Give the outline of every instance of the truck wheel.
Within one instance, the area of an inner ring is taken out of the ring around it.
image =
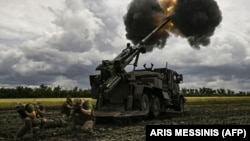
[[[181,97],[179,101],[179,104],[177,108],[177,111],[182,112],[184,112],[184,99]]]
[[[140,105],[141,103],[141,110],[144,111],[148,112],[149,110],[149,99],[147,95],[145,94],[143,94],[141,100]]]
[[[158,97],[155,97],[152,102],[152,104],[150,110],[151,116],[154,118],[158,118],[160,114],[160,101]]]

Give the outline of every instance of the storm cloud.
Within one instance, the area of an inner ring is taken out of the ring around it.
[[[75,87],[84,88],[89,88],[89,75],[98,73],[95,69],[102,61],[112,59],[123,50],[128,42],[132,42],[128,37],[127,27],[124,23],[125,16],[131,6],[131,1],[103,0],[96,1],[86,0],[56,0],[52,1],[48,0],[39,1],[27,0],[11,0],[9,1],[0,1],[1,6],[0,13],[0,86],[3,87],[27,86],[34,87],[44,84],[50,86],[56,86],[60,85],[64,88],[71,88]],[[250,90],[249,85],[250,77],[247,73],[250,65],[250,39],[249,35],[250,31],[250,26],[246,23],[250,22],[249,16],[244,16],[249,13],[249,1],[245,0],[237,2],[230,0],[221,0],[216,2],[217,7],[214,5],[216,1],[202,0],[205,2],[211,2],[217,10],[207,11],[205,13],[214,20],[208,20],[213,26],[204,25],[199,27],[208,26],[209,30],[202,32],[205,36],[201,38],[197,38],[202,34],[193,29],[194,34],[189,32],[189,26],[183,27],[182,32],[172,29],[170,23],[165,27],[169,29],[167,32],[161,31],[165,37],[155,42],[154,47],[149,53],[143,54],[139,57],[138,67],[142,67],[144,63],[153,63],[155,67],[164,67],[168,61],[168,67],[182,73],[184,78],[184,82],[180,87],[194,88],[205,87],[230,89],[239,90]],[[166,17],[166,11],[162,9],[164,0],[158,0],[161,1],[160,8],[156,5],[152,9],[163,14],[157,14],[156,26],[160,24],[162,17]],[[196,23],[196,18],[205,20],[204,14],[190,13],[182,19],[191,20],[187,23]],[[198,46],[203,46],[203,41],[209,41],[209,44],[199,50],[193,49],[188,41],[190,39],[196,41]],[[175,10],[183,11],[182,4],[183,1],[179,0],[181,9],[176,8]],[[179,22],[177,19],[173,19],[174,24],[177,26]],[[196,4],[197,0],[187,0],[184,2],[196,2],[192,7]],[[144,24],[150,24],[155,25],[149,20]],[[150,32],[153,28],[144,31]],[[134,41],[135,45],[140,38]],[[140,3],[144,0],[136,0]],[[141,14],[134,16],[139,18]],[[143,38],[143,34],[137,37]],[[130,31],[135,32],[132,27]],[[204,22],[197,22],[202,25]],[[129,22],[126,24],[133,24]],[[144,34],[148,33],[140,32]]]

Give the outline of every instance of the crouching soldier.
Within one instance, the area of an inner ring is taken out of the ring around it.
[[[75,129],[77,125],[81,126],[83,131],[91,134],[92,136],[94,132],[93,130],[94,124],[95,126],[95,121],[94,108],[91,102],[87,100],[78,98],[74,98],[73,101],[73,111],[72,109],[71,114],[73,121],[73,129]]]
[[[61,107],[61,109],[62,119],[67,120],[69,120],[71,111],[73,108],[73,104],[72,100],[70,96],[67,96],[66,100],[64,101]]]
[[[67,126],[67,124],[64,120],[60,119],[47,119],[45,116],[45,107],[43,104],[39,103],[32,103],[24,104],[20,103],[15,106],[15,107],[20,116],[24,121],[23,125],[18,129],[17,134],[17,138],[21,138],[27,133],[32,130],[33,136],[38,130],[48,128],[62,127]]]
[[[18,129],[17,134],[17,138],[20,138],[24,136],[27,132],[32,131],[32,132],[35,131],[36,128],[40,128],[41,124],[41,119],[40,119],[37,117],[39,113],[36,110],[36,109],[35,105],[31,103],[25,104],[21,103],[18,103],[15,107],[17,112],[18,112],[20,116],[24,121],[23,125]],[[40,110],[41,113],[44,113],[44,111]]]
[[[58,118],[49,119],[45,117],[45,106],[42,104],[38,102],[36,102],[32,104],[35,106],[36,117],[40,119],[41,123],[39,127],[39,129],[54,128],[58,127],[62,127],[67,126],[67,122],[62,119]],[[36,127],[35,129],[37,129]]]

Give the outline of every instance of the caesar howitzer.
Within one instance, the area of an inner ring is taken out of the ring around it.
[[[152,112],[155,118],[162,110],[170,107],[178,110],[183,111],[184,100],[185,102],[184,96],[180,92],[178,84],[182,81],[182,74],[178,74],[177,72],[167,68],[161,68],[153,69],[153,63],[149,69],[144,66],[145,69],[140,70],[136,70],[137,65],[140,53],[145,53],[146,49],[146,44],[149,39],[165,25],[172,19],[168,16],[164,21],[144,38],[140,42],[134,46],[132,46],[128,43],[126,48],[112,60],[103,60],[101,65],[97,66],[96,70],[100,71],[100,74],[94,75],[90,75],[91,94],[92,98],[97,99],[95,110],[96,116],[126,116],[147,115]],[[134,60],[133,64],[134,68],[132,72],[126,72],[125,67],[129,65]]]
[[[133,48],[128,42],[127,47],[127,48],[122,51],[119,55],[112,60],[111,61],[107,60],[103,60],[101,65],[100,65],[95,69],[101,71],[101,79],[104,80],[103,86],[104,90],[109,90],[113,88],[121,79],[122,75],[120,74],[124,73],[124,68],[131,63],[132,60],[136,57],[134,64],[134,70],[137,65],[138,60],[140,52],[144,53],[145,51],[145,42],[150,39],[150,37],[163,27],[164,25],[170,21],[170,17],[166,18],[162,24],[156,28],[136,45]]]

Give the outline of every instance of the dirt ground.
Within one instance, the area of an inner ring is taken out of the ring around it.
[[[81,129],[72,130],[68,127],[64,127],[52,128],[38,131],[35,137],[30,133],[24,136],[23,140],[48,141],[76,141],[80,140],[93,141],[142,141],[146,139],[145,131],[145,125],[198,125],[214,125],[212,124],[221,125],[250,125],[250,103],[207,103],[191,104],[187,103],[185,106],[185,113],[168,112],[161,116],[157,119],[143,119],[139,118],[131,120],[112,120],[104,122],[97,122],[94,128],[95,132],[94,136],[82,132]],[[15,140],[16,130],[22,125],[22,121],[19,117],[15,110],[0,110],[0,140],[6,141],[10,141]],[[60,116],[59,109],[47,109],[47,118],[56,118]]]

